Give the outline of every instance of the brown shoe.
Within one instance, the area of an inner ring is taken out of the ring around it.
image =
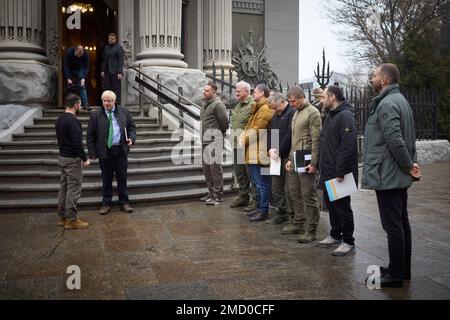
[[[121,207],[121,210],[127,213],[132,213],[133,211],[133,210],[129,203],[125,203],[127,204],[123,204]]]
[[[69,229],[67,230],[74,229],[84,229],[89,227],[89,224],[79,219],[75,219],[77,220],[67,220],[66,224],[65,225],[65,229]]]
[[[100,212],[99,210],[100,215],[105,215],[110,212],[111,209],[110,206],[107,206],[105,205],[101,207]]]
[[[64,227],[67,221],[67,219],[65,218],[59,218],[58,222],[57,223],[58,226]]]

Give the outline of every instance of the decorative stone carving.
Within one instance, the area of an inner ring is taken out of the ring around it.
[[[252,32],[250,31],[248,40],[241,35],[241,44],[236,44],[236,49],[233,53],[233,63],[235,67],[235,70],[239,78],[249,83],[254,86],[262,82],[268,84],[270,88],[275,89],[279,87],[279,81],[277,76],[271,68],[265,57],[265,46],[261,38],[257,46],[254,45]]]

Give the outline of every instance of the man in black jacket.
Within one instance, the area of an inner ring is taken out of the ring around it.
[[[60,186],[58,197],[58,214],[59,218],[58,225],[63,226],[67,229],[82,229],[86,228],[90,225],[77,217],[77,204],[81,194],[82,187],[83,167],[90,166],[90,160],[87,159],[83,145],[82,138],[82,130],[81,123],[76,117],[76,113],[81,109],[81,100],[79,96],[71,94],[66,97],[66,110],[58,119],[55,124],[59,151],[58,163],[61,169]]]
[[[102,207],[99,214],[106,215],[111,208],[113,192],[112,185],[114,174],[116,175],[118,196],[120,205],[122,210],[128,213],[133,211],[129,203],[129,199],[127,189],[127,176],[128,160],[127,155],[130,149],[136,142],[136,127],[131,115],[127,109],[116,104],[116,95],[111,91],[105,91],[101,96],[103,107],[91,114],[89,121],[87,133],[87,143],[90,158],[94,160],[98,158],[102,174],[103,185],[102,194],[103,192]]]
[[[277,209],[277,213],[273,215],[272,219],[266,221],[266,223],[273,224],[280,224],[289,222],[289,215],[293,215],[292,202],[289,195],[287,185],[287,175],[285,166],[288,161],[289,154],[291,147],[292,130],[291,127],[292,119],[295,113],[295,109],[293,109],[281,93],[275,93],[270,96],[268,103],[274,112],[274,115],[270,123],[268,133],[268,144],[269,154],[272,160],[276,160],[281,159],[281,163],[280,176],[271,176],[271,182],[272,202]]]
[[[346,102],[341,89],[335,86],[330,86],[324,90],[322,101],[324,110],[329,113],[324,123],[320,138],[320,152],[319,169],[320,173],[319,188],[324,190],[324,199],[326,204],[329,209],[329,213],[331,228],[330,235],[325,239],[319,243],[319,246],[326,247],[340,245],[332,254],[335,256],[341,256],[354,253],[355,249],[353,234],[354,228],[353,212],[350,203],[350,196],[331,202],[325,188],[325,181],[336,178],[339,181],[343,181],[346,174],[353,173],[356,183],[358,180],[358,168],[357,135],[353,107]]]
[[[67,49],[64,60],[64,76],[66,80],[68,88],[68,91],[76,89],[77,93],[80,95],[83,108],[89,111],[91,110],[88,101],[86,86],[86,81],[89,70],[89,58],[87,53],[81,45],[76,46]]]
[[[122,47],[117,42],[117,34],[111,33],[108,38],[109,45],[105,46],[103,53],[102,68],[101,76],[104,80],[104,90],[111,90],[116,94],[117,98],[117,104],[120,105],[121,103],[121,81],[123,77],[124,55],[124,51]]]

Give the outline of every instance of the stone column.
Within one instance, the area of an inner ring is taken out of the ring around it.
[[[43,43],[43,0],[0,0],[0,84],[0,104],[11,104],[48,106],[57,103],[57,74],[55,66],[50,66]]]
[[[18,60],[33,60],[44,63],[50,62],[45,55],[45,51],[42,45],[43,34],[42,33],[42,0],[0,0],[0,60],[5,60],[9,59]]]
[[[209,74],[212,73],[212,63],[214,62],[217,68],[222,65],[227,69],[232,67],[232,0],[210,0],[204,1],[203,16],[203,46],[204,50],[203,55],[203,67],[205,72]]]
[[[139,29],[140,51],[137,56],[137,60],[134,65],[140,64],[145,67],[150,66],[176,67],[181,68],[187,68],[187,64],[181,60],[185,57],[181,54],[181,38],[182,16],[182,0],[139,0]]]

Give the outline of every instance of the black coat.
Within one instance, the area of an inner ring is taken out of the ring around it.
[[[353,107],[345,101],[334,110],[330,111],[324,123],[320,138],[320,149],[319,168],[320,172],[319,185],[319,189],[324,189],[325,181],[339,177],[343,177],[347,174],[352,172],[357,183],[358,179],[358,161],[357,138],[357,132]]]
[[[119,73],[123,75],[124,57],[124,52],[123,47],[116,43],[117,44],[105,46],[103,53],[102,62],[102,72],[106,73],[115,74]]]
[[[90,158],[107,158],[107,143],[109,123],[104,107],[102,107],[91,114],[88,125],[87,134],[87,145]],[[136,127],[130,113],[126,108],[116,105],[115,108],[114,115],[121,129],[121,140],[124,153],[127,154],[130,149],[125,138],[124,129],[126,126],[128,138],[131,139],[134,145],[136,141]]]
[[[272,148],[276,148],[279,152],[279,156],[282,158],[288,158],[291,149],[292,131],[291,127],[292,119],[296,111],[288,104],[287,106],[281,115],[274,114],[271,121],[269,125],[268,136],[268,151]],[[276,130],[275,129],[279,130],[279,138],[278,145],[271,146],[272,130]]]

